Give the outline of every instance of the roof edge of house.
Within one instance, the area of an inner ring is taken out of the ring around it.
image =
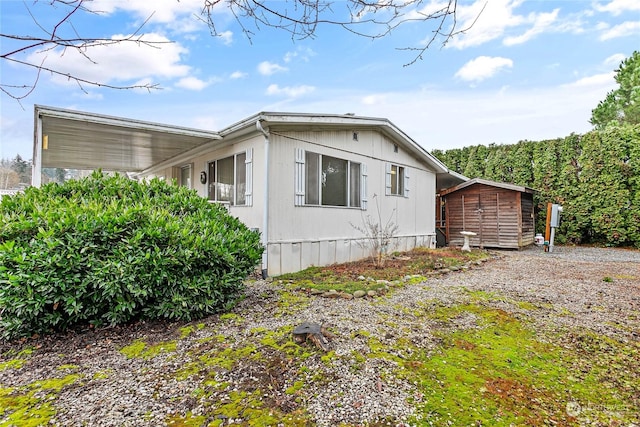
[[[403,142],[410,151],[419,156],[438,173],[446,173],[450,172],[447,166],[425,149],[387,118],[360,116],[353,114],[305,113],[273,112],[263,111],[252,115],[227,127],[220,131],[223,138],[256,131],[256,122],[260,122],[262,126],[266,128],[272,125],[282,124],[287,125],[330,125],[335,126],[340,125],[367,126],[380,128],[386,135]]]
[[[94,123],[121,127],[155,131],[213,139],[223,139],[219,132],[180,126],[140,120],[88,112],[41,105],[35,104],[34,109],[36,118],[43,116]]]

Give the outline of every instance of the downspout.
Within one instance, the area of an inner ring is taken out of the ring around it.
[[[269,132],[263,128],[261,124],[261,119],[259,118],[256,122],[256,127],[264,136],[265,145],[264,146],[264,194],[263,216],[262,239],[262,243],[264,247],[264,251],[262,257],[262,278],[265,279],[268,277],[268,250],[269,208]]]

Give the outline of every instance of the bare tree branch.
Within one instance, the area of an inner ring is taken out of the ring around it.
[[[466,32],[475,22],[466,28],[459,30],[456,17],[458,0],[442,0],[437,4],[431,0],[279,0],[273,3],[262,0],[204,0],[199,19],[208,25],[211,35],[222,36],[216,25],[218,9],[224,8],[231,13],[249,41],[262,29],[270,28],[289,32],[293,41],[316,37],[320,26],[330,26],[339,27],[355,35],[375,40],[388,36],[402,25],[429,23],[431,29],[430,34],[419,47],[399,47],[399,50],[412,52],[413,57],[405,66],[410,65],[423,58],[424,52],[436,42],[444,46],[455,36]],[[75,81],[84,92],[87,85],[115,89],[145,88],[149,90],[158,88],[157,84],[131,85],[114,85],[103,82],[89,80],[55,67],[45,67],[45,61],[28,54],[54,52],[61,48],[62,56],[69,50],[74,50],[92,63],[96,63],[91,57],[91,48],[107,47],[123,43],[133,43],[159,48],[163,41],[153,41],[146,39],[142,30],[153,14],[132,34],[117,38],[86,37],[78,32],[73,22],[82,13],[98,15],[102,12],[90,10],[88,0],[46,0],[51,7],[64,9],[61,18],[49,29],[38,20],[33,11],[36,0],[30,5],[24,0],[24,5],[36,26],[44,35],[21,35],[0,33],[0,38],[20,45],[0,54],[0,59],[37,70],[32,84],[16,85],[0,82],[0,90],[18,101],[27,97],[36,89],[42,70]]]
[[[201,13],[202,19],[209,25],[212,35],[218,36],[215,14],[219,8],[224,7],[229,9],[245,35],[250,41],[261,28],[268,27],[289,32],[293,40],[301,40],[315,37],[319,26],[329,25],[338,26],[355,35],[371,39],[379,39],[389,35],[403,25],[413,23],[431,23],[435,28],[422,46],[397,48],[401,50],[415,52],[415,57],[404,66],[410,65],[423,58],[424,52],[436,42],[444,46],[455,36],[469,30],[473,24],[458,31],[456,15],[459,0],[447,0],[433,10],[431,0],[283,0],[271,3],[255,0],[205,0]],[[250,25],[254,26],[255,30],[251,29]],[[339,12],[338,8],[345,9]]]
[[[149,22],[150,16],[130,35],[117,38],[106,38],[84,37],[79,34],[72,22],[72,18],[80,11],[94,14],[99,12],[92,11],[85,7],[85,0],[50,0],[50,4],[55,7],[59,5],[70,8],[68,12],[55,24],[51,30],[42,25],[25,2],[25,6],[34,23],[46,36],[6,34],[0,32],[0,39],[24,42],[22,46],[0,54],[1,59],[37,70],[32,84],[16,85],[0,83],[0,90],[18,102],[27,97],[35,90],[40,80],[41,72],[45,71],[55,75],[63,76],[70,80],[75,81],[83,92],[87,92],[84,86],[91,86],[122,90],[142,88],[148,90],[159,89],[158,84],[124,85],[116,85],[85,79],[78,75],[45,66],[46,56],[39,62],[27,60],[26,55],[33,52],[43,53],[62,48],[62,55],[69,49],[73,49],[92,63],[96,63],[88,52],[91,48],[100,47],[106,47],[123,43],[134,43],[151,47],[158,48],[162,45],[170,42],[146,40],[141,32],[144,26]],[[69,26],[75,37],[68,37],[60,35],[63,26]]]
[[[399,48],[399,50],[413,51],[417,53],[412,61],[411,61],[403,66],[411,65],[418,61],[423,59],[423,56],[427,49],[440,37],[443,39],[442,46],[445,46],[455,35],[463,34],[473,27],[484,10],[486,8],[487,2],[485,2],[481,10],[470,25],[461,30],[457,30],[457,19],[456,14],[457,6],[455,1],[451,0],[449,3],[450,7],[453,2],[451,18],[453,22],[449,30],[442,30],[445,23],[445,19],[441,19],[438,26],[426,43],[422,47],[406,48]],[[439,17],[435,19],[440,19]]]

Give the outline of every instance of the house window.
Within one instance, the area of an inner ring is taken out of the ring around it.
[[[386,195],[392,195],[408,197],[408,181],[409,177],[407,169],[405,167],[389,163],[386,163]]]
[[[225,158],[216,160],[208,163],[209,184],[208,191],[208,199],[212,201],[225,202],[238,206],[251,205],[251,150],[240,153]]]
[[[191,179],[192,169],[191,164],[183,166],[180,169],[180,185],[186,187],[190,189],[194,187],[192,187]]]
[[[309,205],[355,207],[366,209],[366,168],[364,164],[330,156],[297,149],[296,154],[296,194],[295,205]]]

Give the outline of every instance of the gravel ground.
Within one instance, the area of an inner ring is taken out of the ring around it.
[[[388,375],[394,367],[392,360],[367,359],[357,371],[353,369],[353,356],[370,352],[367,337],[374,337],[390,347],[402,336],[429,352],[437,347],[438,341],[428,324],[411,313],[429,309],[429,304],[452,305],[469,300],[470,291],[492,292],[502,297],[505,310],[512,312],[520,310],[508,300],[526,301],[543,308],[534,312],[521,311],[538,327],[549,330],[565,327],[581,327],[623,341],[640,341],[640,252],[633,250],[557,247],[552,254],[533,247],[522,251],[500,251],[495,259],[472,269],[431,277],[426,282],[395,289],[384,297],[346,300],[311,297],[296,292],[284,299],[278,282],[258,281],[248,286],[246,298],[234,309],[235,316],[214,316],[194,323],[191,334],[183,337],[185,324],[140,323],[126,327],[107,329],[0,344],[0,363],[24,348],[35,349],[23,365],[0,370],[1,387],[25,391],[39,380],[77,374],[79,378],[50,399],[56,414],[49,424],[69,426],[162,426],[173,416],[202,415],[203,425],[216,419],[207,417],[207,399],[228,399],[229,392],[207,389],[205,380],[214,378],[216,384],[228,382],[237,390],[255,390],[258,384],[270,386],[263,398],[286,412],[305,409],[317,426],[360,425],[391,419],[398,426],[415,412],[406,400],[418,392],[412,385]],[[219,369],[215,372],[178,376],[181,368],[198,361],[213,337],[224,336],[229,348],[237,348],[248,342],[258,342],[265,332],[296,325],[304,321],[326,323],[334,335],[331,344],[337,357],[328,365],[315,350],[303,363],[306,373],[322,372],[329,381],[309,385],[302,396],[284,392],[300,374],[300,366],[265,347],[259,348],[263,355],[273,356],[267,367],[248,356],[231,369]],[[148,343],[174,342],[175,348],[148,358],[128,358],[119,350],[139,338]],[[438,328],[471,328],[476,320],[468,314]],[[205,388],[212,393],[205,399],[193,391]],[[224,426],[242,420],[224,419]]]

